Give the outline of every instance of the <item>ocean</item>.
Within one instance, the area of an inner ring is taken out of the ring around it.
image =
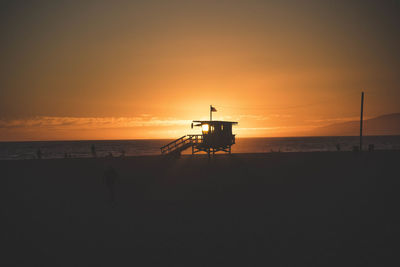
[[[120,157],[124,152],[124,156],[152,155],[160,155],[160,147],[174,140],[171,139],[153,139],[151,140],[114,140],[72,141],[46,141],[24,142],[0,142],[0,160],[13,160],[32,159],[37,158],[37,151],[40,149],[43,158],[63,158],[67,157],[78,158],[92,157],[91,148],[93,144],[98,157],[105,157],[111,155],[114,157]],[[236,143],[232,148],[232,153],[254,153],[277,152],[301,152],[324,151],[337,151],[337,143],[342,151],[351,151],[353,147],[359,145],[359,137],[354,136],[352,137],[292,137],[270,138],[237,138]],[[367,150],[369,144],[374,144],[374,150],[400,150],[400,136],[365,136],[363,139],[363,149]],[[190,154],[191,150],[189,149],[182,154]]]

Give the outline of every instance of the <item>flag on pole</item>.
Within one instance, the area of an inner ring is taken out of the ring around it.
[[[212,112],[216,112],[217,111],[215,107],[211,106],[210,107],[210,111]]]

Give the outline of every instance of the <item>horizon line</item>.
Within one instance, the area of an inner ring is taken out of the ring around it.
[[[136,138],[134,139],[68,139],[60,140],[62,139],[46,140],[0,140],[0,143],[6,143],[27,142],[68,142],[91,141],[142,141],[161,140],[173,140],[176,138]],[[247,137],[237,137],[237,139],[247,139],[268,138],[298,138],[333,137],[359,137],[359,135],[310,135],[308,136],[269,136]],[[368,135],[363,135],[364,137],[366,136],[373,137],[390,136],[397,137],[395,136],[400,136],[400,134],[390,134],[384,135],[386,134],[378,135],[370,135],[366,134]]]

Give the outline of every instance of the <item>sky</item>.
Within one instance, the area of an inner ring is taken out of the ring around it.
[[[312,129],[333,123],[359,119],[361,90],[365,92],[365,117],[370,118],[385,114],[400,112],[400,1],[321,1],[263,1],[257,0],[235,1],[174,1],[39,1],[0,1],[0,141],[103,139],[132,139],[175,138],[200,131],[190,128],[191,120],[208,119],[210,105],[215,106],[218,111],[212,115],[215,120],[239,121],[234,131],[240,137],[296,136],[307,135]]]

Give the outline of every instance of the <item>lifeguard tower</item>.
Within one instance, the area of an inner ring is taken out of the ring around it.
[[[192,154],[200,152],[205,152],[209,155],[219,151],[223,151],[231,154],[231,147],[235,142],[235,136],[232,132],[232,126],[238,124],[237,122],[223,121],[212,121],[212,112],[216,111],[214,107],[210,106],[210,121],[192,121],[192,127],[201,127],[202,134],[192,135],[186,135],[160,148],[163,155],[169,155],[180,156],[181,152],[191,147],[192,149]]]

